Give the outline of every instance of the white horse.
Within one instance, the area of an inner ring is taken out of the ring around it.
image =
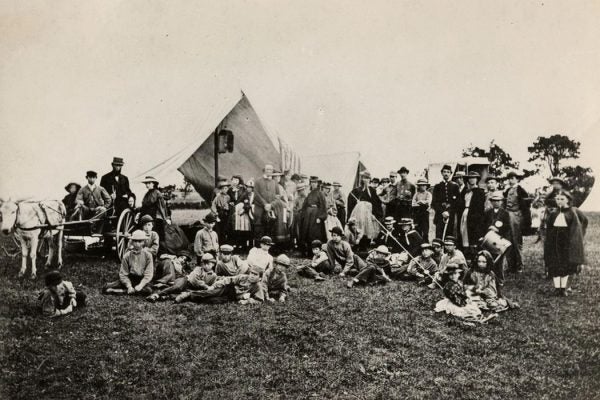
[[[46,267],[50,266],[54,254],[53,237],[58,234],[58,267],[60,268],[63,262],[62,258],[63,224],[65,220],[66,210],[64,204],[60,201],[53,200],[36,202],[30,201],[15,202],[10,200],[2,202],[0,206],[0,214],[1,222],[0,229],[5,235],[13,232],[20,243],[22,256],[21,268],[19,272],[19,277],[24,276],[27,266],[27,258],[31,258],[31,279],[35,278],[37,273],[36,266],[36,259],[39,239],[48,240],[48,254],[46,260]],[[52,228],[44,228],[40,226],[49,226]]]

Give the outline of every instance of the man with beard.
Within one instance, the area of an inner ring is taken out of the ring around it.
[[[132,193],[130,189],[130,185],[127,176],[122,175],[121,171],[124,164],[123,158],[118,157],[113,157],[112,166],[112,171],[102,176],[100,182],[100,186],[106,190],[112,199],[115,211],[114,215],[119,216],[122,211],[128,207],[128,200]]]

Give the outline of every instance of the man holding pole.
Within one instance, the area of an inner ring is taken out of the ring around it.
[[[450,180],[452,173],[452,168],[448,165],[444,165],[441,171],[443,180],[434,186],[432,198],[432,207],[435,211],[434,222],[436,226],[436,237],[444,239],[448,235],[454,236],[454,231],[456,214],[460,200],[460,193],[458,185]]]

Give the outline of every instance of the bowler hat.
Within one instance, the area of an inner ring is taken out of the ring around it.
[[[463,178],[465,177],[465,173],[462,171],[458,171],[454,173],[453,179],[459,178]]]
[[[398,171],[399,174],[405,173],[409,173],[410,172],[407,168],[403,166],[404,167],[401,167]]]
[[[273,241],[272,241],[271,237],[267,236],[263,236],[260,240],[261,245],[262,244],[269,245],[269,246],[273,245]]]
[[[343,233],[342,229],[338,226],[334,226],[329,232],[336,235],[341,236],[343,235]]]
[[[310,176],[310,182],[318,182],[319,180],[320,179],[316,176]]]
[[[91,170],[86,172],[86,177],[95,178],[97,178],[97,172]]]
[[[332,185],[330,184],[332,183],[326,182],[322,184],[322,187],[329,188],[331,188]]]
[[[153,218],[149,215],[145,214],[147,215],[143,215],[140,220],[140,223],[143,225],[149,222],[153,222]]]
[[[74,185],[76,187],[76,191],[80,191],[79,190],[81,187],[81,185],[77,183],[73,182],[69,182],[65,187],[65,190],[68,192],[70,192],[70,187]]]
[[[123,158],[119,157],[113,157],[112,165],[119,166],[123,166],[124,164]]]
[[[203,222],[208,223],[216,223],[217,221],[217,219],[214,214],[210,213],[204,217]]]
[[[451,172],[452,172],[452,167],[450,165],[446,164],[441,168],[441,171],[447,170]]]
[[[514,171],[511,171],[507,173],[506,177],[509,178],[514,178],[512,177],[520,178],[521,176],[518,172]]]

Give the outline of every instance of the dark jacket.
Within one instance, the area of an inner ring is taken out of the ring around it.
[[[375,239],[376,246],[383,245],[387,246],[389,250],[393,253],[398,253],[403,252],[399,245],[397,236],[398,232],[395,230],[388,235],[386,230],[382,230]]]
[[[517,195],[519,207],[522,216],[521,223],[521,228],[524,235],[528,234],[531,229],[532,220],[531,219],[531,208],[530,210],[531,201],[527,192],[519,185],[517,185]],[[504,190],[504,199],[505,197],[504,205],[506,208],[506,201],[510,187]]]
[[[112,171],[104,175],[103,175],[100,181],[100,186],[107,190],[109,195],[115,194],[114,207],[120,211],[128,207],[128,199],[132,193],[130,187],[129,181],[127,177],[121,174],[118,175],[118,182],[116,178],[117,174],[113,171]]]
[[[442,215],[443,211],[448,211],[452,214],[457,212],[461,201],[459,186],[454,182],[450,181],[448,182],[440,182],[434,186],[432,194],[432,208],[435,210],[434,223],[439,224],[442,220]]]
[[[421,236],[416,230],[411,230],[406,234],[403,232],[398,232],[397,237],[402,249],[402,248],[406,250],[414,257],[420,255],[420,245],[424,242]]]
[[[491,209],[486,211],[484,217],[484,230],[483,234],[487,233],[490,226],[495,226],[498,230],[498,234],[502,237],[511,240],[510,229],[510,221],[508,212],[504,208],[500,208],[496,214],[493,209]],[[501,222],[501,224],[497,224],[497,222]],[[500,225],[499,227],[496,225]]]
[[[469,207],[469,211],[467,217],[467,230],[470,245],[476,245],[479,238],[484,234],[486,228],[484,221],[485,193],[483,189],[477,187],[472,189],[472,195]],[[466,187],[461,194],[461,198],[460,207],[458,211],[459,221],[465,208],[464,198],[467,193]]]
[[[588,219],[580,210],[575,207],[571,207],[563,210],[569,231],[569,238],[568,257],[569,263],[579,265],[585,263],[584,242],[584,238],[588,223]],[[557,210],[549,214],[546,235],[546,239],[544,243],[544,257],[547,264],[552,263],[552,246],[556,245],[556,229],[553,225],[561,210]]]

